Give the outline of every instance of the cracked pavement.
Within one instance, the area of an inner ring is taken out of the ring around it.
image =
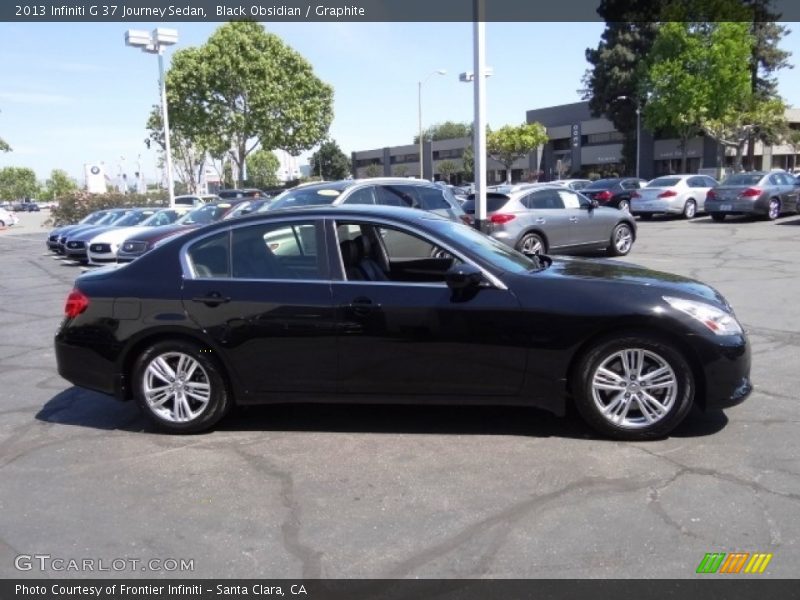
[[[644,444],[598,440],[581,422],[523,408],[430,407],[272,406],[237,410],[212,434],[172,437],[154,432],[133,406],[69,385],[56,374],[51,340],[60,321],[64,300],[79,269],[45,253],[41,214],[22,214],[22,227],[0,232],[2,322],[0,341],[0,577],[81,577],[93,573],[16,571],[12,562],[17,554],[44,554],[64,558],[194,558],[195,572],[103,572],[108,577],[337,577],[690,578],[706,552],[772,552],[774,556],[764,577],[796,577],[800,569],[800,457],[797,428],[800,418],[800,323],[795,317],[800,288],[800,215],[770,223],[733,218],[719,225],[704,216],[691,222],[663,218],[640,224],[638,241],[627,261],[700,279],[718,288],[731,301],[753,344],[753,394],[747,402],[724,413],[693,413],[669,439]]]

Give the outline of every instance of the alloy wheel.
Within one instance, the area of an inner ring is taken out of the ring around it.
[[[663,357],[652,351],[639,348],[628,348],[611,354],[601,362],[592,375],[591,384],[592,398],[601,415],[611,424],[617,427],[635,429],[650,427],[662,420],[669,413],[676,401],[678,393],[678,379],[672,367]]]
[[[145,401],[148,407],[155,415],[171,423],[187,423],[193,421],[205,411],[211,398],[211,387],[208,374],[201,364],[189,355],[179,352],[168,352],[156,356],[150,360],[144,371],[142,385]]]
[[[778,200],[772,198],[769,203],[768,212],[768,218],[771,220],[777,219],[780,213],[780,206]]]
[[[538,236],[533,235],[529,235],[524,238],[520,246],[520,250],[524,253],[533,254],[540,254],[544,251],[542,241]]]
[[[689,200],[686,204],[684,210],[684,215],[686,219],[691,219],[696,216],[697,208],[696,204],[693,200]]]
[[[617,251],[620,255],[626,254],[630,250],[633,243],[633,235],[629,227],[625,225],[621,225],[616,230],[614,238],[614,244]]]

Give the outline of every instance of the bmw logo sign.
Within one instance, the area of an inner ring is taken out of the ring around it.
[[[100,169],[97,165],[91,167],[90,172],[94,175],[96,175],[100,173]]]

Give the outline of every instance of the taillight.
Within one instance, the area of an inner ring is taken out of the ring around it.
[[[715,190],[710,190],[707,192],[706,199],[716,199],[717,195],[714,191]]]
[[[71,291],[67,298],[64,311],[67,318],[72,319],[76,317],[85,311],[89,304],[89,298],[79,290],[76,288]]]
[[[673,197],[677,195],[676,191],[671,190],[667,190],[658,195],[658,198],[662,198]]]
[[[642,196],[637,192],[633,192],[631,196],[631,198],[639,198]]]
[[[499,213],[496,213],[490,217],[490,221],[495,224],[504,224],[514,219],[515,219],[515,215]]]
[[[743,197],[757,197],[761,195],[762,191],[761,189],[757,188],[748,188],[740,195]]]
[[[611,199],[612,195],[610,191],[606,190],[603,191],[595,195],[594,199],[602,201],[607,201]]]

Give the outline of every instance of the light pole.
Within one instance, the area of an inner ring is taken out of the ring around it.
[[[635,103],[636,121],[636,178],[640,178],[640,155],[641,133],[641,106],[638,101],[625,95],[620,95],[613,100],[628,100]]]
[[[158,55],[159,77],[163,127],[164,131],[166,162],[166,175],[170,206],[174,209],[175,203],[171,149],[167,101],[163,61],[163,54],[165,47],[176,44],[178,40],[178,34],[176,29],[156,28],[151,33],[141,30],[128,30],[125,35],[126,45],[139,48],[144,52]]]
[[[423,162],[423,137],[422,114],[422,85],[434,75],[446,75],[447,71],[444,69],[439,69],[432,72],[422,80],[418,81],[418,117],[419,139],[419,165],[420,179],[424,179]]]

